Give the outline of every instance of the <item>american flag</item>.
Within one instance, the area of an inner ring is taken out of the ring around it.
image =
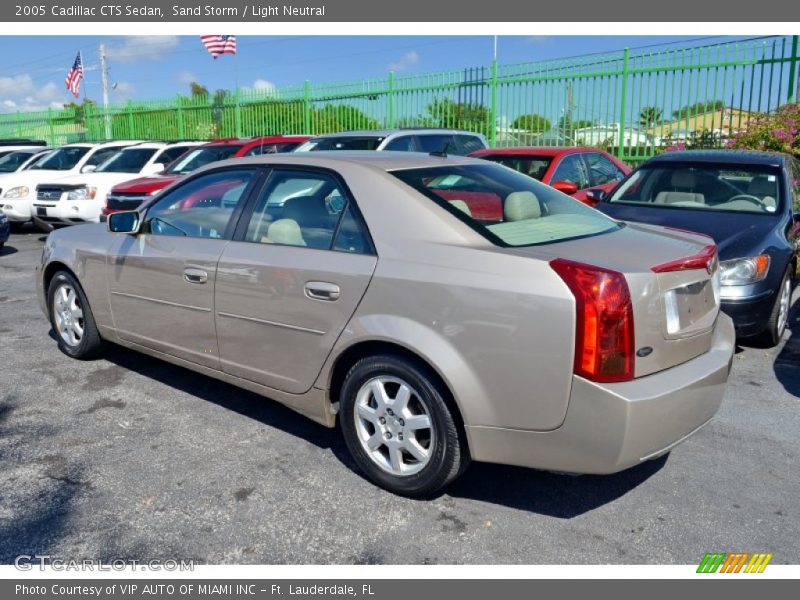
[[[236,44],[236,36],[232,35],[202,35],[201,39],[206,48],[215,60],[220,54],[236,54],[237,45]]]
[[[84,70],[82,62],[81,54],[79,51],[71,69],[68,73],[65,82],[66,87],[76,98],[79,97],[79,92],[80,84],[84,76]]]

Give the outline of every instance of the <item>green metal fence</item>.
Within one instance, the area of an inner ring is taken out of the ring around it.
[[[717,146],[746,126],[756,113],[773,111],[783,103],[797,101],[800,54],[797,36],[779,36],[688,47],[653,47],[557,60],[508,65],[493,64],[430,74],[398,76],[391,72],[384,78],[352,82],[303,84],[266,89],[237,89],[197,97],[179,96],[159,101],[134,101],[110,106],[107,112],[95,104],[36,113],[8,113],[0,115],[0,137],[40,137],[55,145],[78,140],[123,139],[203,139],[285,133],[314,134],[345,130],[419,126],[464,128],[485,134],[493,146],[523,145],[586,144],[606,147],[622,158],[636,163],[668,145]]]

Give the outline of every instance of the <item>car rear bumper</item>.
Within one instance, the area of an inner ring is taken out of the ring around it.
[[[603,474],[617,472],[664,454],[704,426],[717,411],[721,403],[732,361],[735,344],[734,325],[726,315],[720,314],[715,328],[711,349],[706,353],[678,366],[628,382],[609,384],[599,384],[574,376],[567,414],[564,423],[556,430],[544,432],[482,426],[466,427],[472,456],[475,460],[566,472]]]
[[[720,308],[733,319],[737,336],[742,337],[754,336],[762,332],[766,328],[776,297],[773,290],[768,290],[756,295],[735,300],[723,299]]]

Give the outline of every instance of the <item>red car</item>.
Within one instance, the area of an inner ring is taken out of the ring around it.
[[[102,211],[104,215],[127,210],[133,210],[166,187],[192,171],[207,164],[225,159],[274,153],[291,152],[311,136],[293,135],[279,135],[249,138],[233,138],[214,141],[192,149],[173,161],[161,174],[133,179],[114,186],[108,196]]]
[[[607,193],[613,189],[617,183],[630,173],[631,169],[610,154],[596,148],[588,147],[513,147],[509,148],[483,149],[473,152],[469,156],[482,158],[503,164],[553,187],[564,193],[572,196],[590,206],[594,206],[598,200],[590,190],[601,190]]]

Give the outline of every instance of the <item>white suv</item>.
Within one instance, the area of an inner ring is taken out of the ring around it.
[[[205,142],[183,141],[174,143],[162,142],[146,142],[126,147],[117,152],[95,168],[85,169],[80,173],[41,183],[36,187],[36,197],[31,206],[31,217],[40,225],[48,226],[59,225],[68,225],[87,222],[98,222],[108,194],[114,186],[139,176],[147,176],[159,173],[171,162],[190,149]]]
[[[489,148],[484,135],[462,130],[429,128],[410,128],[408,129],[396,129],[351,131],[315,136],[298,147],[294,152],[347,150],[354,151],[394,151],[436,153],[459,155],[466,155],[477,150]]]
[[[25,171],[0,176],[0,206],[7,216],[13,229],[31,220],[31,211],[38,184],[92,169],[123,148],[140,142],[134,141],[114,141],[102,143],[78,143],[65,145],[54,151],[48,156]]]

